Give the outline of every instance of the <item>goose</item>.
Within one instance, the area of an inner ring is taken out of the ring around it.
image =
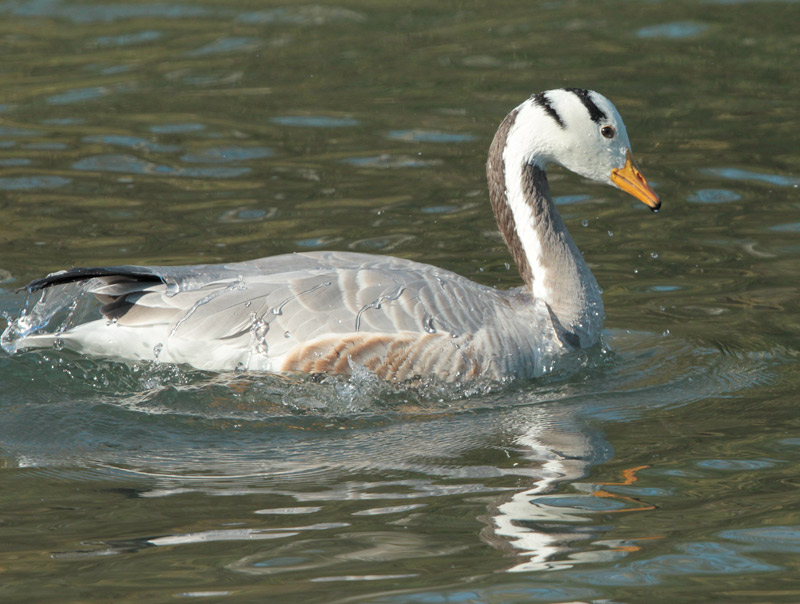
[[[490,146],[486,167],[490,200],[499,229],[525,285],[507,291],[483,285],[444,269],[401,258],[337,251],[293,253],[238,263],[186,266],[107,266],[62,270],[27,284],[28,293],[42,292],[36,306],[10,321],[1,338],[7,352],[46,347],[67,348],[85,355],[120,360],[182,364],[214,372],[239,370],[310,374],[350,374],[359,366],[388,381],[402,381],[428,376],[451,382],[481,376],[493,380],[534,378],[550,371],[559,355],[598,343],[604,314],[600,288],[557,211],[549,190],[546,168],[554,163],[589,179],[616,186],[658,212],[661,201],[635,164],[625,127],[615,106],[598,92],[573,87],[535,93],[511,111],[501,123]],[[99,315],[71,324],[76,295],[99,300]],[[47,330],[58,308],[67,310],[67,321]],[[64,288],[77,286],[77,293],[64,294]]]

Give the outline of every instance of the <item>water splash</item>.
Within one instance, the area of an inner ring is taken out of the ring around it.
[[[45,289],[39,294],[27,294],[23,307],[18,317],[14,318],[7,312],[2,313],[8,324],[0,337],[0,346],[10,354],[16,353],[21,349],[25,348],[25,338],[40,333],[51,334],[61,334],[74,325],[78,312],[80,299],[86,290],[86,284],[72,283],[59,288]],[[58,315],[62,315],[61,320],[53,321]],[[36,301],[31,307],[31,301],[39,296]],[[50,326],[50,331],[44,331]]]

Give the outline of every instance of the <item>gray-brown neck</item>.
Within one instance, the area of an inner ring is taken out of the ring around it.
[[[534,297],[546,303],[554,320],[563,330],[563,336],[567,341],[584,347],[593,345],[599,338],[603,317],[603,309],[599,286],[566,228],[552,200],[545,170],[536,165],[535,158],[527,157],[518,151],[522,147],[520,138],[527,134],[514,128],[520,107],[509,114],[501,124],[491,145],[487,165],[487,176],[491,201],[498,226],[525,283]]]

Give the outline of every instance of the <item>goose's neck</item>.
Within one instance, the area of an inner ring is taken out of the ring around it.
[[[583,257],[567,230],[552,200],[545,171],[537,165],[536,157],[522,152],[522,137],[530,138],[530,133],[521,132],[521,125],[516,123],[517,109],[502,122],[490,148],[487,171],[491,202],[499,228],[524,281],[534,298],[545,302],[567,341],[584,347],[593,345],[598,340],[603,318],[603,308],[599,287]]]

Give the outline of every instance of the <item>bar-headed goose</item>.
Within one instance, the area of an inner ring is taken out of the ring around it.
[[[9,323],[1,339],[6,351],[52,346],[64,347],[92,356],[187,364],[203,370],[224,371],[239,369],[274,372],[345,373],[360,365],[387,379],[402,380],[417,376],[436,376],[442,379],[529,377],[547,372],[557,355],[598,342],[604,313],[599,287],[553,204],[544,169],[555,163],[588,178],[614,185],[657,210],[661,201],[634,164],[625,127],[613,104],[597,92],[580,89],[558,89],[535,94],[513,110],[501,123],[488,152],[487,172],[491,203],[501,232],[525,284],[508,292],[481,285],[449,271],[400,258],[333,251],[288,254],[240,263],[170,267],[123,266],[73,269],[57,272],[28,284],[29,292],[44,291],[35,308]],[[101,317],[75,325],[46,326],[54,314],[51,302],[66,285],[78,281],[80,295],[94,295],[101,303]]]

